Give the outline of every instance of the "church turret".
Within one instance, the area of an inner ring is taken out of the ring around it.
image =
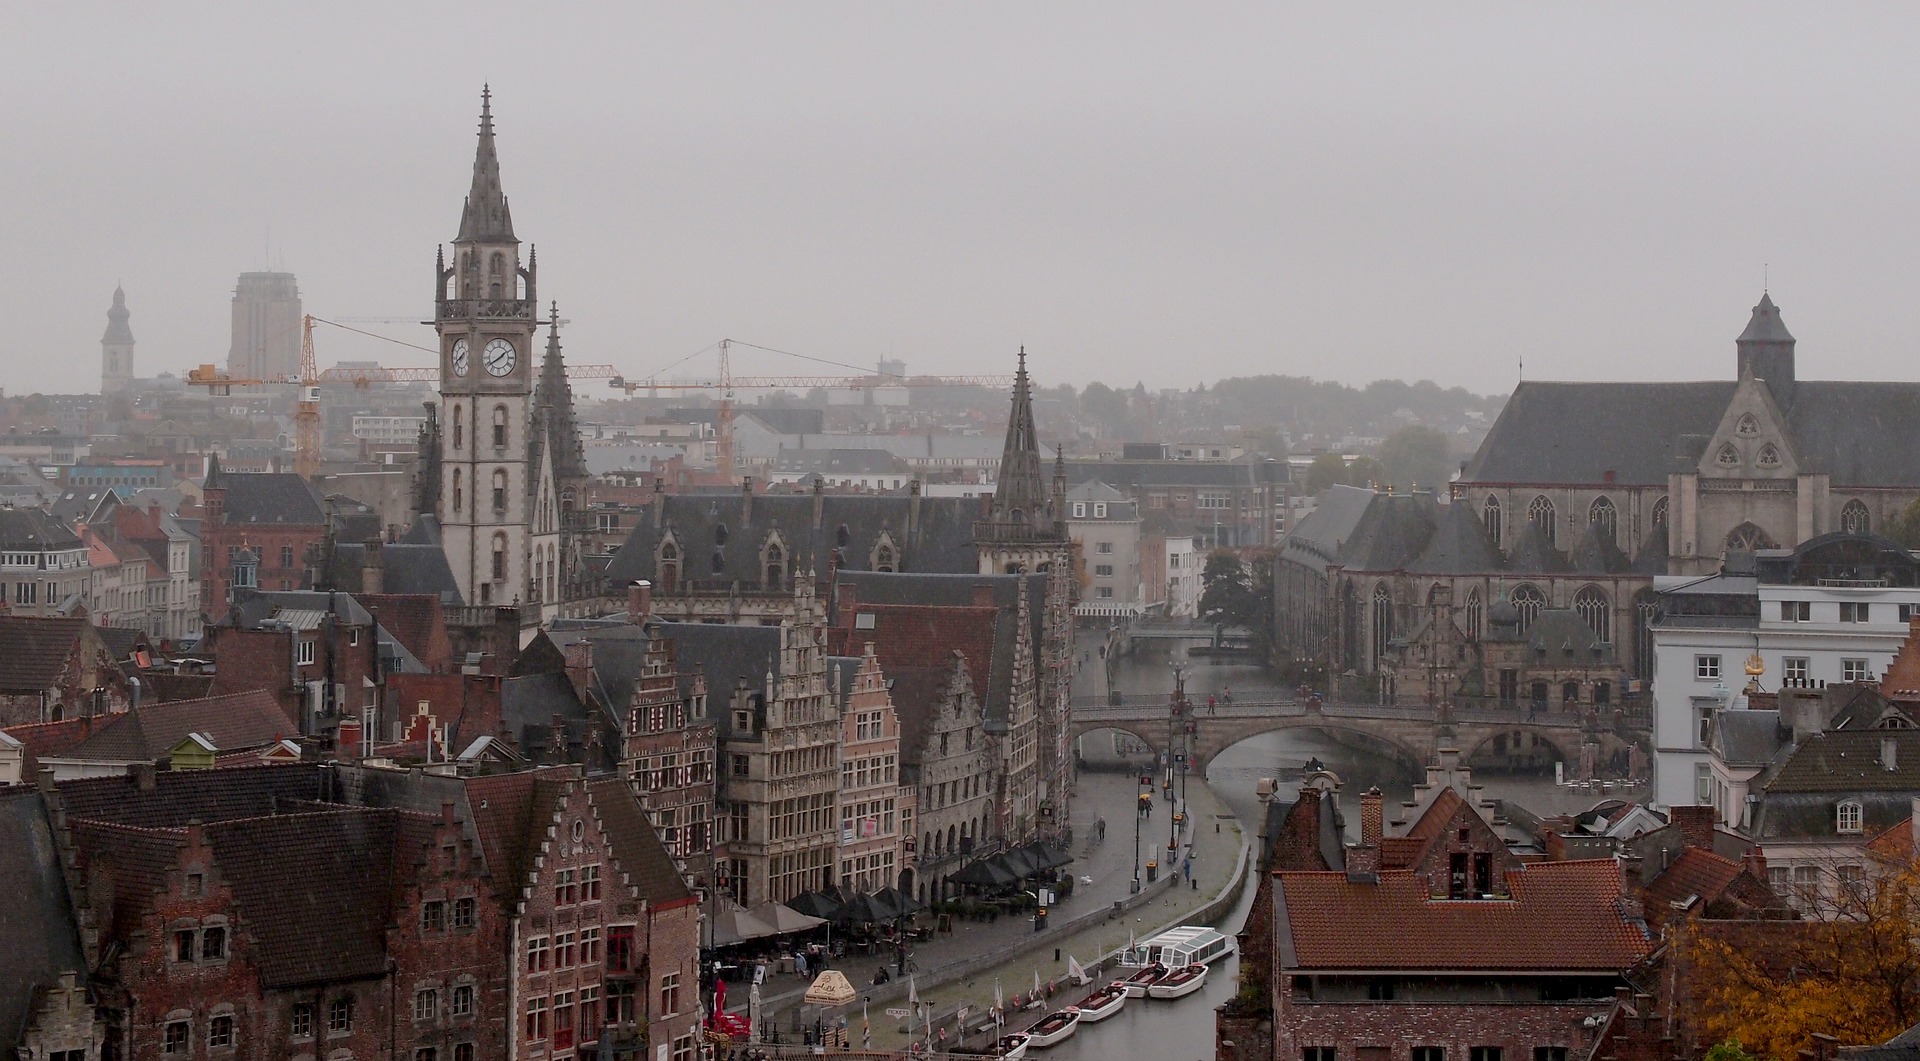
[[[991,508],[992,523],[1027,531],[1041,530],[1048,524],[1046,509],[1047,499],[1032,407],[1030,379],[1026,367],[1025,353],[1023,346],[1020,351],[1008,427]]]
[[[1790,401],[1795,381],[1795,340],[1784,325],[1778,308],[1771,300],[1769,294],[1763,292],[1763,297],[1753,309],[1749,324],[1736,341],[1738,374],[1740,378],[1753,377],[1765,381],[1777,401],[1784,404]]]
[[[133,379],[133,361],[135,341],[128,324],[130,314],[126,306],[125,290],[117,286],[113,296],[113,302],[107,314],[108,323],[102,338],[102,394],[109,394],[124,389]]]
[[[518,242],[513,232],[508,201],[502,189],[491,115],[490,87],[483,87],[483,106],[480,122],[479,141],[474,162],[471,187],[464,204],[456,244],[483,242]]]

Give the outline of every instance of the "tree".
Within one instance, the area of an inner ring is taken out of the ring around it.
[[[1239,625],[1250,607],[1251,585],[1242,561],[1233,553],[1217,550],[1209,554],[1202,574],[1203,592],[1198,606],[1201,617],[1210,623],[1218,625]]]
[[[1884,529],[1885,535],[1910,549],[1920,548],[1920,500],[1916,500],[1908,505],[1888,521]]]
[[[1382,487],[1386,481],[1381,463],[1373,457],[1363,455],[1355,459],[1348,467],[1348,484],[1359,487]]]
[[[1451,448],[1446,435],[1435,428],[1420,424],[1413,424],[1396,431],[1386,439],[1381,448],[1379,458],[1386,481],[1401,489],[1410,490],[1416,487],[1433,490],[1450,479],[1452,470]]]
[[[1317,494],[1334,485],[1349,484],[1347,464],[1339,453],[1328,452],[1316,456],[1306,472],[1306,488],[1309,493]]]
[[[1841,878],[1833,866],[1822,874],[1828,882],[1839,880],[1837,893],[1805,897],[1821,917],[1807,921],[1689,922],[1682,930],[1680,952],[1685,956],[1692,1011],[1689,1023],[1706,1041],[1736,1040],[1756,1055],[1778,1061],[1793,1061],[1816,1033],[1833,1035],[1845,1043],[1880,1043],[1920,1020],[1920,865],[1908,862],[1877,867],[1873,876]]]

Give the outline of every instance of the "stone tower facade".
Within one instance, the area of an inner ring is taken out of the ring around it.
[[[529,468],[537,271],[532,252],[523,266],[500,178],[488,92],[484,93],[470,192],[465,201],[450,262],[443,250],[436,265],[435,320],[442,356],[439,425],[442,435],[438,513],[443,545],[460,591],[469,605],[527,604],[539,598],[532,555],[533,493]]]
[[[101,340],[102,354],[102,394],[111,394],[122,391],[130,385],[134,377],[134,355],[135,341],[128,324],[130,314],[126,306],[126,298],[123,288],[116,287],[112,304],[107,314],[108,324]]]
[[[278,272],[250,272],[239,275],[232,302],[230,347],[227,365],[229,374],[235,378],[283,380],[298,376],[303,309],[294,274]]]

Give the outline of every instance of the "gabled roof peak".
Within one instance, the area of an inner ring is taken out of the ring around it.
[[[1748,324],[1737,342],[1795,342],[1794,338],[1785,327],[1778,308],[1772,301],[1769,293],[1763,292],[1762,298],[1753,310]]]

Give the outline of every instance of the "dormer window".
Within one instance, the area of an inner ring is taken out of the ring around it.
[[[1863,804],[1856,800],[1847,800],[1839,803],[1836,812],[1836,832],[1843,834],[1861,834],[1863,830]]]

